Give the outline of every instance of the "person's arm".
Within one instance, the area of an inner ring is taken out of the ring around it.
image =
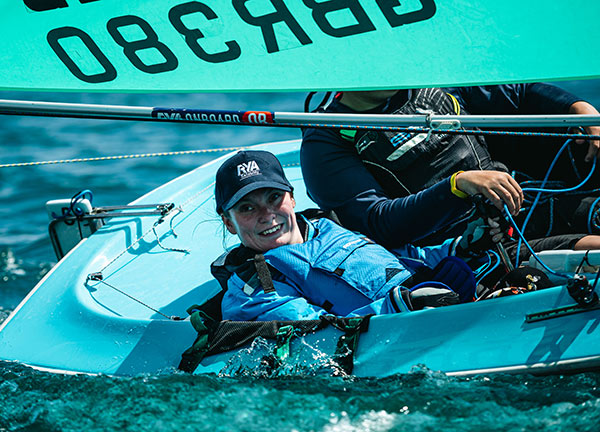
[[[451,255],[452,255],[454,247],[457,242],[455,238],[450,238],[438,245],[420,247],[408,244],[400,248],[393,249],[392,252],[399,257],[404,258],[408,258],[421,261],[431,267],[435,267],[441,260]]]
[[[569,112],[571,114],[598,115],[599,113],[595,107],[584,101],[578,101],[570,105]],[[589,142],[588,147],[588,151],[585,157],[585,162],[591,162],[594,157],[600,158],[600,141],[594,140]],[[586,126],[585,131],[591,135],[600,135],[600,126]],[[578,140],[577,143],[584,144],[584,140]]]
[[[567,114],[572,104],[581,99],[567,91],[550,84],[540,83],[530,83],[526,84],[516,84],[485,86],[447,88],[446,91],[456,97],[461,107],[471,114]]]
[[[401,198],[392,199],[386,196],[385,192],[364,165],[354,150],[351,142],[343,142],[335,130],[325,130],[307,129],[304,133],[301,155],[301,164],[305,183],[310,197],[323,209],[335,211],[341,222],[346,228],[364,233],[377,242],[390,247],[396,247],[419,239],[437,230],[457,218],[469,209],[469,203],[451,193],[449,178],[421,192]]]
[[[458,99],[459,104],[471,114],[582,114],[599,115],[598,110],[586,101],[559,87],[544,83],[531,83],[527,84],[517,84],[489,86],[451,88],[445,89]],[[589,141],[588,150],[585,159],[588,163],[595,156],[600,158],[600,141]],[[600,135],[600,126],[589,126],[584,128],[588,134]],[[583,143],[583,140],[577,142]]]
[[[228,289],[223,298],[221,306],[224,320],[246,321],[293,320],[304,320],[319,319],[319,316],[328,313],[323,309],[311,304],[304,298],[291,286],[279,281],[273,281],[275,292],[265,293],[261,287],[253,289],[235,274],[228,281]]]
[[[369,172],[351,146],[337,138],[334,131],[317,131],[311,134],[309,129],[305,134],[301,150],[301,163],[305,182],[310,196],[324,210],[334,210],[341,222],[346,228],[364,233],[380,244],[392,248],[416,241],[454,221],[470,208],[470,203],[451,192],[450,177],[416,194],[400,198],[389,198],[379,184]],[[455,176],[456,186],[465,196],[482,193],[501,209],[505,202],[512,214],[517,214],[523,199],[520,187],[508,174],[496,171],[468,171]]]

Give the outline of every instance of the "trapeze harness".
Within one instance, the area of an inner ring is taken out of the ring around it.
[[[392,131],[359,131],[354,136],[348,131],[341,130],[340,134],[343,139],[352,142],[359,156],[367,168],[389,196],[394,198],[408,195],[433,185],[457,172],[476,169],[485,170],[509,171],[502,163],[492,160],[485,141],[482,137],[469,135],[413,133]],[[437,88],[413,90],[408,102],[391,114],[406,114],[459,115],[461,110],[457,100],[451,95]]]

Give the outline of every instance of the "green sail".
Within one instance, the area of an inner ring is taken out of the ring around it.
[[[127,0],[14,0],[2,2],[0,56],[3,68],[0,89],[124,92],[291,91],[337,89],[375,89],[482,84],[594,78],[600,77],[600,57],[595,53],[600,37],[600,2],[587,0],[556,1],[538,0],[401,0]]]

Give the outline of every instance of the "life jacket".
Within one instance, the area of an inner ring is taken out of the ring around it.
[[[267,292],[275,289],[272,280],[277,280],[297,288],[299,296],[306,298],[310,303],[338,316],[345,316],[356,310],[383,298],[395,287],[403,285],[423,263],[418,260],[403,260],[366,237],[347,230],[325,218],[311,220],[318,233],[303,243],[290,245],[269,250],[263,254],[256,254],[241,246],[233,250],[233,254],[217,260],[211,267],[211,271],[225,289],[228,280],[234,273],[244,282],[243,290],[249,295],[256,290],[262,289]],[[405,304],[401,303],[391,311],[398,312],[409,310]]]
[[[415,193],[432,185],[460,170],[486,169],[508,171],[505,166],[492,160],[485,142],[481,136],[448,134],[444,133],[439,134],[415,133],[392,131],[359,131],[353,136],[343,129],[339,134],[347,141],[351,140],[364,164],[382,187],[388,196],[392,198],[400,197]],[[414,90],[408,101],[391,114],[409,114],[460,115],[460,106],[453,96],[436,88]]]
[[[345,229],[325,218],[319,217],[311,220],[318,233],[303,243],[276,248],[260,254],[243,246],[239,246],[218,258],[211,266],[211,272],[223,288],[220,299],[228,288],[229,280],[235,273],[244,285],[242,290],[249,295],[260,288],[267,292],[274,290],[273,280],[279,280],[287,285],[295,286],[301,296],[307,299],[310,303],[336,315],[345,316],[362,308],[361,314],[402,312],[412,309],[408,295],[409,289],[431,279],[443,282],[445,287],[454,289],[458,292],[474,290],[475,285],[471,270],[459,258],[447,257],[452,241],[437,247],[427,255],[429,262],[424,261],[417,248],[409,245],[392,253],[363,236]],[[454,268],[455,272],[449,272],[449,266]],[[461,261],[460,265],[451,261]]]

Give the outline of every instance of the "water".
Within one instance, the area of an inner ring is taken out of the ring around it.
[[[519,431],[596,430],[600,417],[600,373],[547,377],[497,375],[454,379],[418,366],[409,374],[382,379],[361,379],[313,375],[264,379],[259,376],[203,377],[173,372],[160,375],[117,378],[104,376],[58,375],[33,370],[17,364],[0,362],[0,430],[76,431],[87,430],[160,431],[164,430],[217,431],[401,431],[478,430]],[[47,220],[44,205],[47,200],[70,197],[80,189],[92,189],[96,206],[123,204],[215,157],[215,153],[200,155],[0,169],[0,322],[4,320],[56,261],[47,234]],[[30,117],[0,116],[0,161],[6,163],[251,145],[263,142],[298,138],[301,134],[295,129],[238,127]],[[243,110],[301,111],[304,94],[217,94],[165,95],[0,93],[1,99],[23,99],[131,105]],[[600,107],[600,81],[562,83],[565,87]]]

